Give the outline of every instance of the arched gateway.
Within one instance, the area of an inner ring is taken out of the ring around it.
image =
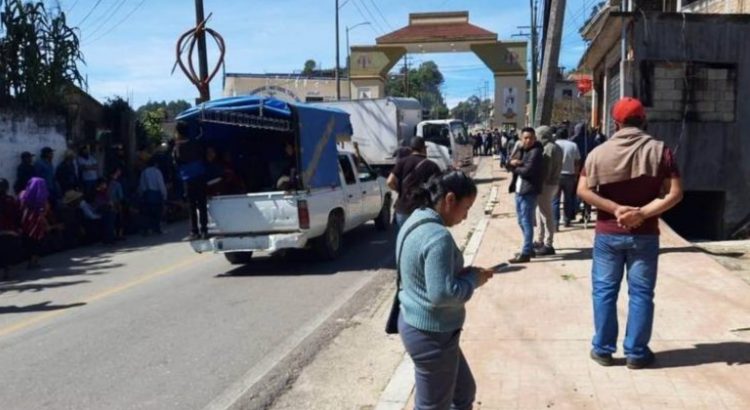
[[[526,72],[527,42],[502,42],[497,40],[497,34],[476,26],[469,23],[469,12],[423,13],[410,14],[408,26],[377,38],[375,46],[351,46],[351,57],[350,92],[353,99],[384,97],[386,76],[396,63],[407,53],[474,52],[493,73],[495,81],[495,107],[492,127],[510,126],[521,129],[526,123],[527,86]]]

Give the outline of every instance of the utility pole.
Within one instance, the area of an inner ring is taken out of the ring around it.
[[[554,98],[554,92],[558,74],[558,66],[566,0],[551,0],[550,5],[550,20],[547,29],[543,63],[541,73],[540,95],[539,95],[534,123],[538,125],[547,125],[551,121]]]
[[[208,81],[207,47],[206,46],[204,16],[203,0],[195,0],[196,18],[196,25],[201,28],[196,33],[198,44],[199,73],[200,81]],[[210,100],[210,91],[207,83],[204,87],[200,87],[201,94],[197,102],[200,103]]]
[[[339,73],[340,69],[340,57],[339,34],[339,0],[335,0],[335,14],[336,46],[336,63],[335,70],[336,92],[336,98],[338,102],[341,98],[341,94],[340,77]]]

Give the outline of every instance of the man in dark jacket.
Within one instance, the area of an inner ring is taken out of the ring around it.
[[[21,155],[21,162],[17,168],[17,172],[16,179],[14,186],[14,190],[17,195],[26,188],[28,181],[33,177],[37,176],[36,171],[33,164],[33,160],[34,156],[29,152],[23,152]]]
[[[542,159],[543,147],[537,140],[534,128],[527,127],[522,130],[521,141],[521,148],[516,152],[514,157],[509,164],[513,173],[513,178],[509,190],[516,193],[516,209],[518,221],[524,236],[522,251],[508,262],[515,263],[522,263],[529,262],[531,257],[535,256],[533,248],[534,218],[538,195],[541,193],[543,181],[543,163]]]
[[[439,166],[427,158],[426,148],[426,144],[424,139],[420,137],[414,137],[411,142],[412,154],[403,158],[399,159],[396,165],[387,179],[387,186],[398,193],[398,197],[395,206],[395,223],[397,232],[411,214],[417,207],[412,196],[414,192],[432,177],[440,174],[440,170]]]
[[[176,127],[177,135],[174,152],[174,158],[180,177],[184,184],[184,191],[188,201],[190,214],[190,239],[196,239],[201,236],[204,240],[208,237],[207,190],[207,185],[205,169],[205,148],[199,140],[189,138],[189,131],[187,123],[178,122]]]

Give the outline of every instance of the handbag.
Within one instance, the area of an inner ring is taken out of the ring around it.
[[[434,220],[426,219],[420,221],[409,227],[409,228],[405,233],[398,252],[396,265],[397,271],[397,285],[396,290],[390,311],[386,324],[385,329],[386,334],[398,334],[398,318],[400,311],[399,293],[401,284],[400,261],[401,253],[402,255],[403,246],[408,236],[413,230],[422,225],[430,222],[437,223]]]

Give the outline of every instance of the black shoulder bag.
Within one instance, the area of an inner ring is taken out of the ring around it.
[[[428,223],[438,223],[430,219],[426,219],[420,221],[409,227],[409,229],[405,232],[397,257],[397,286],[390,312],[386,323],[385,330],[387,334],[398,334],[398,318],[400,311],[400,303],[398,295],[400,290],[401,281],[400,264],[400,258],[403,250],[403,246],[409,234],[421,225]]]

